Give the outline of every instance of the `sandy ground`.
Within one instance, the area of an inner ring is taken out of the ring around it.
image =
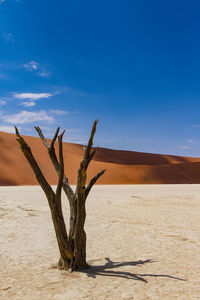
[[[131,151],[118,150],[99,148],[94,157],[87,172],[88,183],[101,170],[106,169],[105,174],[98,179],[98,184],[112,185],[115,184],[119,185],[124,184],[200,184],[200,158],[178,156],[146,153]],[[38,183],[31,168],[25,158],[16,140],[16,136],[10,133],[0,132],[0,147],[1,151],[0,160],[0,186],[18,186],[37,185]],[[31,148],[33,154],[45,177],[50,184],[57,184],[58,178],[57,174],[51,162],[47,152],[39,137],[24,136],[25,140]],[[71,184],[76,184],[77,180],[77,172],[83,157],[83,146],[77,144],[63,143],[63,153],[65,164],[65,174]],[[55,145],[56,152],[58,153],[57,141]],[[49,144],[52,141],[48,140]]]
[[[87,234],[87,259],[92,268],[87,272],[83,273],[77,272],[70,273],[53,268],[59,256],[47,201],[40,187],[0,187],[0,299],[28,299],[51,299],[66,300],[93,299],[97,300],[110,299],[160,300],[169,299],[187,300],[192,299],[200,299],[200,185],[129,185],[127,186],[96,186],[88,197],[86,230]],[[67,217],[68,205],[64,206],[66,218]],[[63,194],[64,204],[68,203]]]

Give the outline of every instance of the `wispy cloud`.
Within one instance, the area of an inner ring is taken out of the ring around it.
[[[36,105],[35,101],[42,99],[47,99],[51,97],[52,96],[54,96],[50,93],[16,93],[15,92],[14,97],[18,99],[23,100],[27,99],[28,101],[23,102],[20,104],[26,107],[32,107]]]
[[[6,101],[1,99],[0,100],[0,106],[2,106],[6,104]]]
[[[63,139],[64,142],[74,143],[77,144],[86,145],[88,141],[88,137],[84,135],[84,132],[83,134],[82,129],[76,129],[78,128],[74,129],[72,128],[70,129],[66,128],[66,132]]]
[[[191,147],[186,145],[183,145],[178,147],[181,149],[191,149]]]
[[[0,124],[0,131],[11,133],[14,133],[15,131],[13,126],[3,126],[5,125],[1,126]]]
[[[39,65],[40,64],[34,61],[32,61],[30,62],[23,65],[23,66],[26,70],[31,72],[37,70],[38,70]]]
[[[31,72],[35,72],[38,76],[43,77],[49,77],[50,75],[50,71],[46,70],[46,68],[37,62],[33,60],[34,61],[31,61],[27,63],[25,63],[22,67],[27,71]]]
[[[14,43],[14,38],[12,33],[3,33],[2,36],[3,40],[8,43]]]
[[[7,2],[7,0],[0,0],[0,4]],[[20,2],[22,0],[14,0],[11,2]]]
[[[49,77],[51,74],[51,72],[47,70],[43,70],[45,69],[42,70],[37,73],[38,76],[43,77]]]
[[[65,115],[69,113],[68,111],[60,110],[54,109],[56,110],[50,110],[50,112],[56,115]]]
[[[50,93],[15,93],[14,96],[15,98],[22,99],[37,100],[41,99],[42,98],[48,98],[52,96],[52,94]]]
[[[191,125],[184,129],[187,131],[191,131],[198,130],[200,128],[200,124],[195,124]]]
[[[187,142],[191,144],[198,144],[196,143],[198,142],[193,139],[188,139]]]
[[[67,135],[67,131],[66,134],[63,139],[64,142],[74,143],[77,144],[86,145],[88,141],[86,137],[71,136]]]
[[[26,107],[32,107],[36,105],[36,103],[32,101],[26,101],[28,102],[23,102],[20,104]]]
[[[67,92],[72,91],[72,89],[70,87],[66,86],[52,86],[52,87],[55,91],[54,90],[54,95],[63,94]]]
[[[53,117],[47,114],[47,112],[43,111],[37,111],[33,112],[27,111],[24,110],[19,113],[15,114],[5,115],[1,116],[1,118],[4,122],[9,123],[16,124],[20,124],[33,123],[37,121],[45,121],[51,123],[53,123],[54,119]]]

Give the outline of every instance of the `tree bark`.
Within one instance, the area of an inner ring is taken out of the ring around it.
[[[64,175],[63,182],[63,189],[67,197],[69,202],[70,210],[69,239],[69,246],[72,253],[73,253],[74,249],[74,234],[76,221],[77,209],[77,200],[75,194],[70,186],[68,182],[68,178]],[[50,158],[55,169],[59,176],[60,165],[57,158],[55,150],[54,144],[57,138],[58,134],[60,128],[58,127],[55,134],[53,139],[52,140],[51,145],[48,144],[43,134],[41,129],[39,127],[35,127],[36,130],[48,152]]]
[[[30,148],[26,143],[22,137],[21,137],[17,128],[16,128],[17,141],[20,145],[22,151],[28,162],[33,170],[36,177],[40,185],[44,191],[46,195],[49,205],[51,212],[52,219],[56,235],[58,245],[61,257],[62,263],[61,267],[66,268],[70,268],[70,263],[72,259],[72,254],[70,250],[68,237],[62,212],[61,203],[61,193],[63,181],[64,173],[64,166],[62,152],[62,134],[59,138],[59,151],[60,163],[59,178],[57,188],[55,194],[51,187],[46,180],[34,157]]]
[[[79,269],[87,267],[86,258],[86,235],[84,227],[86,216],[86,210],[85,206],[86,198],[86,185],[87,173],[86,173],[88,166],[94,155],[96,151],[96,149],[91,152],[92,148],[94,135],[96,131],[96,127],[98,121],[96,120],[93,125],[90,137],[88,143],[87,147],[84,150],[84,156],[82,162],[80,163],[80,167],[78,171],[76,191],[77,205],[77,214],[75,227],[74,238],[74,257],[75,255],[74,268],[75,268]]]
[[[59,249],[60,253],[60,259],[58,264],[61,269],[69,269],[74,270],[86,268],[88,266],[86,260],[86,235],[84,227],[86,216],[86,211],[85,207],[86,199],[92,187],[96,182],[100,176],[104,174],[105,170],[103,170],[94,177],[86,187],[87,171],[88,166],[95,154],[97,148],[92,150],[93,140],[98,120],[96,120],[93,125],[87,147],[84,148],[84,156],[78,171],[76,191],[74,193],[68,182],[67,178],[64,174],[64,165],[63,156],[62,139],[64,132],[59,136],[58,135],[60,127],[58,127],[50,145],[47,142],[40,128],[39,127],[35,127],[44,145],[47,149],[51,160],[58,175],[58,183],[55,194],[42,173],[29,147],[19,133],[18,129],[15,126],[17,139],[23,153],[33,170],[38,181],[45,193],[48,200]],[[69,238],[68,236],[62,211],[61,198],[62,187],[69,201],[70,209],[70,219]],[[59,153],[59,161],[58,161],[55,150],[54,143],[58,137]]]

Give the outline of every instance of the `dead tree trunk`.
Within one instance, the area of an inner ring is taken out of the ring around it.
[[[57,173],[59,178],[56,193],[54,193],[51,187],[44,177],[29,147],[19,133],[18,129],[15,126],[17,138],[23,153],[33,170],[38,181],[45,193],[48,200],[60,253],[60,259],[58,264],[61,269],[68,269],[75,270],[87,267],[86,256],[86,234],[84,228],[86,215],[85,204],[87,197],[92,187],[98,179],[106,171],[103,170],[97,174],[94,178],[93,177],[86,187],[87,172],[87,168],[97,149],[92,150],[93,140],[96,129],[97,119],[93,125],[91,135],[87,147],[84,148],[84,156],[78,171],[76,191],[74,192],[70,186],[67,178],[64,174],[63,149],[62,148],[62,139],[64,132],[59,136],[58,135],[60,127],[58,127],[50,145],[47,142],[40,128],[39,127],[35,127],[45,147],[46,147],[51,160]],[[69,201],[70,211],[70,218],[69,235],[67,232],[62,212],[61,197],[61,193],[62,187]],[[59,161],[58,161],[54,145],[58,136],[59,153]]]

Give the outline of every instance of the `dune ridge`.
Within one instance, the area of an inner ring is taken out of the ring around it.
[[[105,149],[107,148],[99,148],[88,170],[88,181],[102,169],[106,168],[106,172],[97,183],[102,184],[158,184],[193,183],[200,183],[200,158],[186,157],[170,155],[152,154],[132,151]],[[0,132],[0,145],[1,149],[0,162],[0,185],[37,185],[37,181],[31,169],[20,150],[15,135],[10,133]],[[25,135],[25,139],[31,148],[34,155],[43,173],[50,184],[56,184],[58,179],[55,171],[51,163],[47,152],[39,138]],[[65,164],[65,173],[69,180],[69,184],[75,184],[77,172],[83,153],[83,146],[78,144],[64,143],[63,149]],[[57,143],[56,148],[57,151]]]

